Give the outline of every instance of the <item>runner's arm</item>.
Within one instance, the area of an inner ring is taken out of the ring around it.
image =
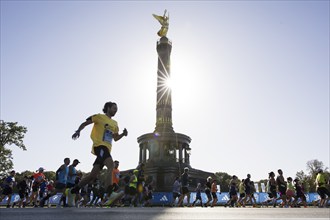
[[[123,133],[119,134],[117,133],[113,134],[113,139],[116,141],[120,140],[123,136],[127,136],[128,134],[126,127],[123,131]]]
[[[79,138],[80,134],[80,131],[84,129],[87,125],[89,125],[93,123],[92,118],[93,117],[88,117],[90,118],[87,118],[85,122],[82,123],[79,127],[77,131],[74,131],[76,132],[72,135],[72,139],[74,139],[74,140],[78,138]]]

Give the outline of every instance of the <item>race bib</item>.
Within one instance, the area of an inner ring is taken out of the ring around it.
[[[109,130],[105,130],[103,137],[103,141],[108,143],[112,144],[112,138],[113,140],[112,132]]]

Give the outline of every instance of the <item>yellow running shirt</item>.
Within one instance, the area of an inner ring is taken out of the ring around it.
[[[322,173],[318,173],[316,177],[317,186],[321,188],[321,187],[325,188],[326,186],[326,182],[325,175]]]
[[[111,153],[113,136],[114,133],[118,133],[119,130],[117,122],[106,115],[104,114],[97,114],[92,116],[92,120],[94,124],[92,130],[91,134],[91,138],[93,142],[92,152],[95,156],[94,148],[102,145],[107,147],[109,149],[109,153]]]

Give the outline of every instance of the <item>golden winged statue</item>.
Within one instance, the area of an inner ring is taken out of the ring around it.
[[[165,36],[166,37],[169,26],[169,13],[168,16],[166,16],[167,10],[166,11],[165,9],[163,17],[158,15],[152,14],[154,18],[156,18],[159,22],[162,25],[160,30],[159,30],[157,34],[161,37]]]

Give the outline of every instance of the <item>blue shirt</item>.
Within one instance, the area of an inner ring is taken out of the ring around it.
[[[59,183],[67,184],[65,183],[67,183],[68,173],[69,169],[68,166],[65,166],[65,168],[60,170],[58,173],[58,179],[57,179]]]
[[[77,172],[74,166],[70,165],[72,166],[69,166],[68,170],[72,169],[71,172],[72,170],[71,177],[69,174],[67,178],[67,183],[74,184],[75,184],[75,180],[76,178]]]

